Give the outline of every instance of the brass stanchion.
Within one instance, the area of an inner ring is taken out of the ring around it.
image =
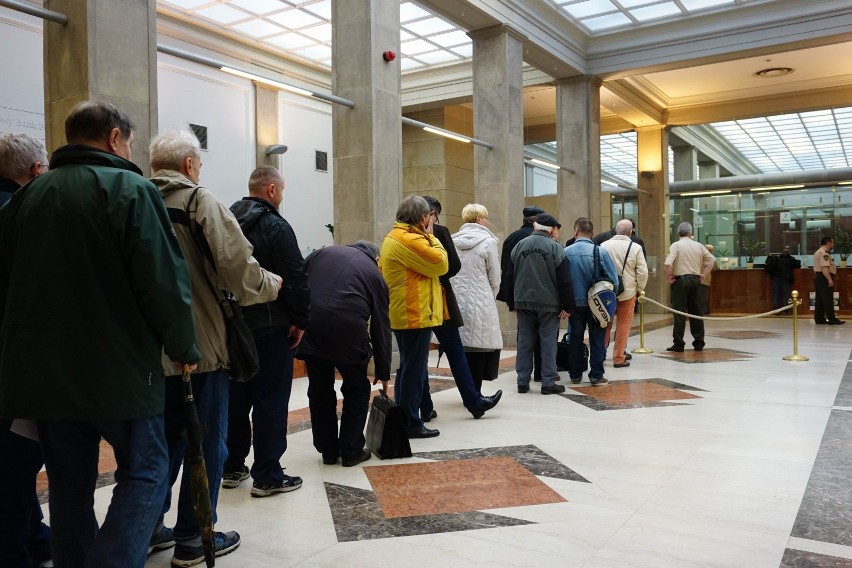
[[[809,358],[798,354],[798,306],[803,302],[799,298],[799,292],[794,290],[792,293],[792,299],[791,299],[793,318],[793,354],[782,358],[787,361],[809,361]]]
[[[644,312],[645,292],[641,290],[638,301],[640,306],[639,312],[640,320],[640,347],[632,350],[631,353],[638,354],[648,354],[653,353],[653,350],[644,347]]]

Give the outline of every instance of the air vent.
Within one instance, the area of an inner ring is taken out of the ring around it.
[[[194,124],[188,124],[191,130],[198,140],[202,150],[208,150],[208,127]]]
[[[315,153],[315,168],[317,171],[326,172],[328,171],[328,163],[327,152],[317,150]]]

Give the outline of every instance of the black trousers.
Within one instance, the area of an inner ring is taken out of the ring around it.
[[[314,447],[326,458],[334,458],[341,456],[345,459],[354,459],[360,456],[365,444],[364,429],[367,419],[371,388],[367,373],[367,364],[343,364],[320,358],[304,358],[309,379],[308,395]],[[343,379],[341,388],[343,403],[339,433],[337,419],[337,397],[335,389],[335,367],[339,371]]]
[[[671,295],[672,307],[677,310],[698,316],[704,315],[706,308],[706,304],[699,276],[682,276],[677,278],[671,286]],[[704,320],[689,318],[690,324],[690,331],[693,338],[693,348],[703,348],[705,344],[704,339],[705,332],[704,327]],[[684,336],[687,317],[674,313],[673,336],[673,346],[684,347]]]
[[[815,297],[814,321],[817,323],[824,323],[834,321],[837,319],[835,314],[833,294],[834,288],[828,286],[828,280],[821,272],[816,274],[814,279]]]

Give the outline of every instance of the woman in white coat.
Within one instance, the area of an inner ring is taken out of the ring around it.
[[[480,204],[467,204],[461,214],[464,222],[458,233],[451,235],[461,261],[461,270],[451,280],[465,325],[460,330],[462,343],[475,384],[479,390],[483,380],[493,380],[497,377],[502,341],[502,337],[495,297],[500,287],[500,264],[498,252],[498,239],[488,228],[488,210]]]

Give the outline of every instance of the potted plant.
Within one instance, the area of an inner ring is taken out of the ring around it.
[[[834,232],[834,252],[838,253],[840,257],[840,267],[846,268],[847,264],[847,259],[852,251],[852,232],[842,227],[837,227]]]
[[[765,252],[766,242],[751,236],[747,235],[742,237],[741,245],[746,254],[747,268],[751,269],[753,267],[755,256]]]

